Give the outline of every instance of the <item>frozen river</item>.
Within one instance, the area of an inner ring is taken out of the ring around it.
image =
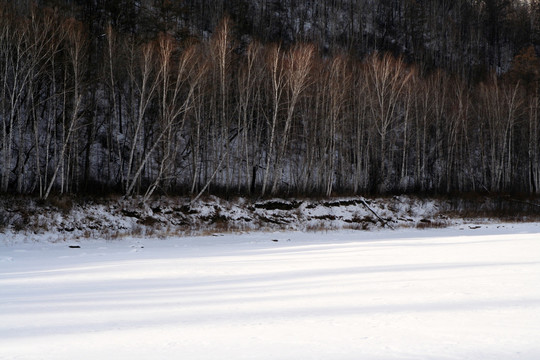
[[[480,227],[467,226],[449,229],[311,233],[286,232],[165,239],[90,240],[70,243],[26,242],[0,238],[0,359],[286,359],[540,359],[540,224],[500,224]]]

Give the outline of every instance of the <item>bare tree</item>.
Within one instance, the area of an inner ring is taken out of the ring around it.
[[[326,196],[331,196],[335,180],[336,169],[338,158],[343,155],[338,153],[338,145],[343,142],[338,140],[341,131],[346,131],[342,126],[341,122],[343,115],[343,108],[345,104],[346,96],[349,89],[350,71],[347,67],[346,60],[343,56],[337,56],[332,59],[329,68],[329,76],[328,80],[329,96],[329,114],[327,122],[327,130],[325,138],[327,139],[326,151],[327,157],[326,156],[325,177],[326,181],[325,190]]]
[[[271,119],[268,124],[269,128],[268,140],[269,144],[265,150],[266,161],[262,185],[261,195],[265,195],[270,172],[271,163],[274,152],[274,150],[276,139],[276,130],[281,102],[285,88],[286,82],[283,65],[283,54],[280,46],[274,45],[270,47],[267,55],[268,69],[270,77],[271,89],[271,96],[272,112]]]
[[[386,54],[381,57],[375,53],[369,57],[367,61],[368,67],[368,77],[369,85],[368,89],[370,97],[370,106],[376,130],[379,136],[379,179],[378,181],[379,191],[385,192],[389,186],[388,181],[388,177],[392,171],[392,164],[388,160],[388,136],[395,125],[399,115],[400,103],[405,87],[413,74],[407,68],[402,59],[395,59],[390,54]]]
[[[479,114],[485,122],[487,141],[485,152],[490,164],[484,163],[484,168],[486,172],[489,168],[489,183],[487,185],[491,191],[497,191],[508,190],[511,183],[513,174],[512,170],[514,166],[512,153],[513,149],[513,132],[521,101],[519,96],[519,84],[512,86],[505,86],[499,84],[497,79],[494,75],[491,82],[480,86],[480,98],[481,104],[479,108],[480,112]]]
[[[72,103],[69,117],[66,115],[67,121],[62,124],[62,136],[61,149],[56,160],[56,165],[44,195],[45,200],[48,197],[55,183],[59,170],[65,166],[65,157],[73,135],[77,128],[80,117],[80,113],[84,93],[83,74],[86,66],[85,61],[86,59],[85,54],[87,47],[86,36],[84,32],[82,23],[78,22],[73,19],[68,19],[64,25],[64,29],[66,33],[66,43],[69,66],[72,73],[71,99]]]
[[[302,44],[294,46],[287,54],[286,61],[283,65],[285,68],[285,76],[287,88],[286,115],[284,126],[280,139],[280,146],[276,158],[274,168],[274,180],[272,189],[272,193],[277,193],[279,181],[281,179],[282,163],[285,152],[288,142],[290,129],[293,121],[294,112],[300,96],[308,85],[309,81],[308,77],[312,63],[314,53],[314,49],[313,45],[308,45]]]
[[[210,66],[207,55],[204,51],[204,47],[198,45],[195,56],[198,66],[198,76],[200,80],[195,88],[193,104],[194,104],[189,126],[190,133],[191,161],[191,167],[192,171],[190,193],[193,194],[198,191],[198,187],[200,182],[201,173],[203,173],[203,158],[206,152],[204,150],[205,143],[204,139],[205,119],[206,99],[208,78],[208,74]]]
[[[144,196],[144,200],[148,199],[165,176],[165,180],[174,174],[173,168],[176,157],[180,151],[178,142],[184,138],[183,133],[188,113],[193,104],[195,90],[203,72],[197,70],[194,46],[187,48],[176,59],[176,47],[175,40],[166,35],[161,35],[159,39],[159,49],[160,84],[158,92],[160,101],[160,131],[157,141],[161,141],[162,149],[157,174]]]
[[[417,85],[419,80],[415,69],[410,67],[410,79],[405,86],[403,98],[404,98],[402,111],[403,113],[403,124],[401,128],[402,134],[402,154],[401,161],[400,184],[399,188],[405,191],[411,190],[410,189],[412,181],[409,175],[409,156],[411,147],[409,143],[411,136],[411,118],[414,116],[413,111],[413,106],[414,98],[418,89]]]
[[[29,46],[26,46],[29,30],[28,20],[22,20],[19,24],[18,19],[14,19],[12,14],[7,12],[1,14],[1,27],[0,32],[2,59],[2,102],[2,142],[3,146],[2,157],[2,165],[0,188],[2,192],[7,192],[9,186],[13,163],[13,152],[14,148],[18,143],[19,149],[19,157],[16,162],[17,163],[21,161],[23,143],[21,143],[23,128],[21,109],[24,96],[26,92],[28,80],[30,73],[29,69],[31,65],[28,59]]]
[[[32,48],[32,63],[33,61],[28,93],[30,105],[27,111],[32,120],[33,140],[33,146],[35,153],[35,178],[33,189],[37,186],[40,199],[43,196],[45,183],[45,173],[42,169],[42,150],[47,154],[49,150],[50,140],[50,127],[52,122],[49,116],[42,119],[41,114],[45,113],[46,109],[51,107],[55,103],[49,99],[57,95],[41,89],[42,88],[49,89],[51,86],[44,82],[54,83],[55,60],[58,56],[65,36],[65,32],[62,27],[57,12],[50,10],[46,10],[38,14],[38,9],[33,7],[31,13],[30,33]],[[49,162],[46,156],[44,162]],[[19,189],[23,180],[20,180]],[[45,136],[42,135],[45,129]],[[47,79],[44,81],[39,79]]]
[[[216,112],[218,120],[217,125],[218,136],[216,136],[217,146],[215,150],[216,154],[214,161],[215,170],[217,171],[214,176],[223,170],[219,169],[223,163],[225,164],[224,175],[225,187],[227,191],[232,179],[231,172],[231,149],[229,135],[231,118],[229,112],[229,99],[230,77],[232,50],[231,22],[229,18],[225,17],[218,26],[213,37],[210,40],[210,50],[217,74],[216,89],[217,91],[216,98],[218,102]]]
[[[251,193],[254,189],[256,181],[257,171],[260,154],[257,150],[260,139],[259,122],[254,119],[254,112],[257,106],[257,95],[261,90],[261,86],[263,68],[260,64],[263,62],[262,55],[262,47],[259,43],[255,42],[249,45],[246,52],[245,61],[238,74],[238,104],[239,112],[237,128],[242,129],[241,133],[242,145],[238,146],[238,150],[243,152],[244,172],[244,176],[248,193]]]
[[[136,154],[140,153],[144,150],[141,135],[146,112],[154,96],[159,83],[159,76],[155,72],[160,70],[156,70],[155,47],[155,43],[151,42],[143,45],[140,50],[140,54],[137,52],[132,53],[132,59],[128,70],[131,82],[134,84],[138,98],[137,103],[137,110],[132,126],[132,132],[130,138],[130,149],[125,178],[124,192],[126,196],[130,195],[133,191],[137,183],[151,152],[145,151],[145,156],[136,163]]]

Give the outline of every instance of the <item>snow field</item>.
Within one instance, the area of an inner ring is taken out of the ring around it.
[[[168,239],[127,239],[119,241],[90,240],[78,243],[82,248],[70,248],[64,243],[45,243],[0,245],[0,359],[390,359],[539,359],[540,354],[540,227],[537,223],[457,229],[311,233],[285,232]]]

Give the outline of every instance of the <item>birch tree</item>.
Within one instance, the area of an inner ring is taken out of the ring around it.
[[[159,40],[159,50],[160,84],[158,91],[160,106],[160,128],[157,142],[161,142],[162,150],[158,164],[158,171],[152,183],[145,193],[144,200],[148,199],[158,186],[161,181],[169,179],[174,173],[175,158],[179,155],[184,137],[184,128],[189,111],[193,107],[194,93],[203,72],[197,71],[195,62],[195,46],[184,49],[178,56],[175,41],[167,35],[162,35]]]
[[[267,63],[271,87],[271,104],[272,108],[271,119],[267,120],[268,130],[267,138],[268,144],[264,150],[266,160],[262,184],[261,196],[265,196],[270,173],[272,157],[273,157],[276,138],[276,131],[283,94],[285,90],[286,80],[283,65],[283,54],[279,45],[272,45],[269,50],[267,56]]]
[[[63,119],[65,119],[62,125],[62,131],[60,147],[61,149],[56,159],[56,164],[44,195],[45,200],[48,197],[54,185],[60,169],[66,165],[66,161],[65,157],[70,143],[79,123],[81,109],[84,92],[83,74],[86,66],[85,61],[86,60],[85,53],[87,49],[87,42],[82,23],[78,22],[73,19],[68,19],[64,25],[64,29],[66,33],[66,43],[68,58],[68,65],[71,72],[72,82],[71,89],[71,108],[68,115],[65,107]],[[62,184],[65,180],[66,172],[63,170],[63,175]],[[61,194],[63,191],[63,186],[61,183]]]
[[[136,104],[136,112],[131,118],[131,134],[129,134],[130,150],[125,174],[124,192],[125,196],[131,195],[138,181],[151,152],[145,151],[142,136],[144,122],[147,110],[154,96],[159,83],[159,77],[156,73],[156,66],[155,43],[150,42],[142,45],[139,53],[132,47],[133,52],[131,56],[130,65],[128,69],[130,80],[134,87],[135,93],[137,97]],[[144,155],[140,154],[144,151]]]
[[[289,51],[285,65],[285,76],[287,88],[286,115],[282,133],[280,139],[280,143],[279,150],[276,156],[274,171],[274,180],[272,188],[272,193],[276,193],[278,189],[279,181],[282,177],[281,173],[283,165],[283,159],[288,142],[290,129],[293,121],[294,112],[300,96],[308,85],[310,70],[314,54],[314,49],[313,45],[308,45],[302,44],[294,47]]]
[[[368,67],[368,75],[371,114],[379,137],[379,179],[378,181],[379,191],[384,193],[389,188],[388,177],[392,172],[392,164],[388,160],[388,150],[387,137],[397,122],[400,100],[406,86],[411,77],[411,73],[407,68],[402,59],[395,59],[389,54],[382,55],[382,57],[375,53],[369,57],[367,61]]]

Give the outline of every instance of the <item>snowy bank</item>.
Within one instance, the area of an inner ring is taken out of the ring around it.
[[[510,215],[509,221],[538,220],[538,206],[531,202],[494,199],[467,200],[463,199],[422,198],[411,196],[397,196],[382,198],[349,197],[325,199],[256,199],[236,198],[228,200],[212,196],[193,202],[188,198],[162,197],[143,203],[137,198],[130,199],[114,198],[98,199],[71,198],[66,196],[43,201],[29,198],[0,198],[0,234],[6,239],[22,239],[26,241],[45,240],[56,241],[91,238],[118,239],[126,236],[137,237],[153,236],[158,237],[201,235],[217,233],[287,230],[320,231],[349,229],[358,230],[416,228],[438,228],[470,222],[485,222],[497,214]]]
[[[289,199],[250,200],[243,198],[227,200],[211,196],[193,203],[187,198],[161,198],[142,203],[137,199],[73,199],[66,197],[43,201],[31,199],[5,199],[0,209],[0,232],[29,240],[36,239],[65,240],[80,238],[101,238],[112,239],[127,236],[153,236],[202,235],[212,233],[258,231],[287,230],[318,231],[323,230],[388,228],[445,225],[448,218],[439,211],[442,204],[435,201],[403,196],[390,198],[366,199],[359,197],[340,198],[320,200]]]

